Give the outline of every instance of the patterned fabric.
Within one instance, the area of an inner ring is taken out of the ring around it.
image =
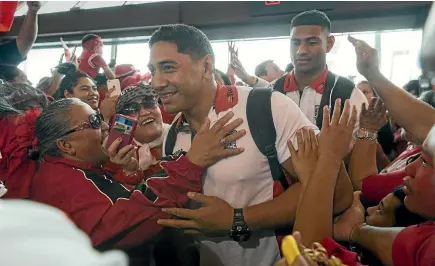
[[[136,98],[141,97],[146,98],[146,100],[155,103],[156,106],[157,104],[157,95],[150,85],[147,85],[143,83],[140,83],[139,85],[128,87],[121,92],[118,102],[116,106],[116,111],[118,112],[124,108],[126,104],[127,104],[132,100]]]

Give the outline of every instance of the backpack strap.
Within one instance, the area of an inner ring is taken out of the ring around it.
[[[271,109],[271,96],[274,90],[267,88],[255,88],[250,91],[248,98],[246,110],[247,114],[247,120],[252,137],[256,145],[262,154],[267,157],[271,172],[274,182],[279,180],[285,191],[289,186],[286,177],[279,162],[276,147],[276,139],[277,137]]]
[[[286,74],[281,77],[277,80],[276,81],[274,85],[273,90],[277,91],[281,93],[285,94],[284,92],[284,88],[285,80],[288,74],[287,72]]]
[[[174,118],[170,128],[168,131],[166,139],[164,145],[164,152],[165,152],[164,156],[168,156],[173,154],[177,138],[177,130],[178,122],[180,118],[182,115],[182,113],[180,111]]]
[[[330,106],[330,113],[332,116],[334,109],[334,104],[336,99],[341,98],[342,102],[341,103],[341,111],[343,111],[345,100],[349,99],[356,85],[351,81],[343,77],[336,75],[329,71],[326,79],[326,83],[319,107],[319,111],[316,120],[316,124],[319,129],[321,129],[323,121],[323,108],[326,104]]]

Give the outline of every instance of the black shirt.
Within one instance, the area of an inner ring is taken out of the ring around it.
[[[13,40],[9,41],[8,41],[4,43],[0,44],[0,65],[4,65],[6,64],[13,65],[17,66],[27,58],[22,58],[17,45],[16,39]]]

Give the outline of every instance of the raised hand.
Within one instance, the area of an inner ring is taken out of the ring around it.
[[[228,46],[229,52],[232,58],[234,56],[238,57],[238,47],[236,50],[235,46],[235,42],[228,42]]]
[[[28,10],[31,12],[37,13],[40,10],[41,6],[42,6],[40,1],[27,1]]]
[[[306,186],[311,175],[314,169],[317,162],[318,156],[318,148],[317,137],[312,129],[302,129],[296,133],[298,148],[297,152],[291,141],[288,141],[288,147],[291,153],[291,159],[295,168],[295,171],[302,186]]]
[[[357,58],[357,68],[360,74],[370,80],[370,77],[374,75],[378,75],[379,71],[379,63],[378,54],[377,50],[368,45],[367,43],[361,40],[356,39],[348,35],[348,41],[354,46]]]
[[[363,103],[362,108],[360,115],[360,127],[376,133],[387,123],[387,111],[385,106],[381,99],[377,98],[372,98],[368,108],[366,107],[366,103]]]
[[[247,81],[251,76],[248,74],[240,61],[237,56],[232,56],[231,63],[231,67],[236,75],[238,77],[243,81],[248,83]]]
[[[323,119],[323,124],[319,139],[319,156],[330,156],[337,159],[342,160],[344,156],[348,153],[350,144],[353,137],[353,132],[357,119],[357,111],[355,106],[351,106],[349,100],[346,100],[342,114],[340,117],[341,103],[341,99],[337,99],[335,103],[332,119],[330,119],[330,110],[328,105],[324,106]]]
[[[234,116],[234,112],[229,112],[221,118],[210,128],[210,120],[207,118],[194,138],[190,149],[185,156],[193,163],[200,166],[207,167],[222,159],[242,153],[244,148],[225,149],[228,144],[236,141],[246,134],[246,130],[240,130],[233,134],[229,135],[228,134],[242,124],[243,120],[240,118],[236,119],[227,125],[230,120]]]

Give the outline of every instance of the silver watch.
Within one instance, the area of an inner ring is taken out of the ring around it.
[[[378,137],[378,133],[376,132],[371,131],[363,128],[360,128],[357,132],[355,136],[358,140],[365,140],[374,141],[376,142]]]

